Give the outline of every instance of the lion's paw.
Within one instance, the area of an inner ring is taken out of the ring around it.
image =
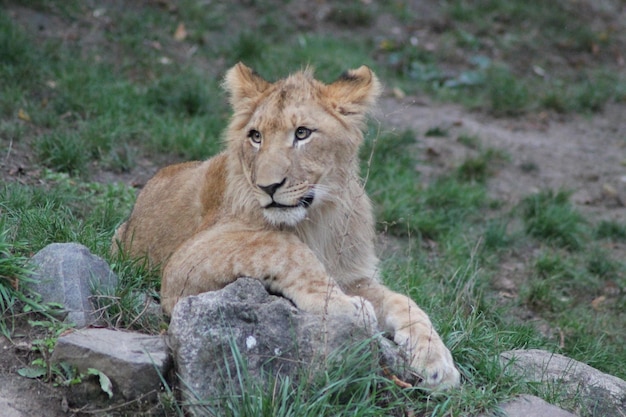
[[[344,296],[339,299],[331,300],[329,307],[329,313],[349,317],[354,321],[365,327],[373,329],[377,328],[377,321],[374,308],[368,300],[358,296]]]
[[[419,344],[412,349],[406,349],[409,345],[409,337],[400,332],[395,335],[395,340],[399,345],[404,346],[411,358],[411,366],[418,374],[422,379],[421,386],[429,389],[438,390],[444,390],[458,386],[460,383],[460,374],[454,364],[452,356],[450,352],[440,339],[430,339],[427,343]]]

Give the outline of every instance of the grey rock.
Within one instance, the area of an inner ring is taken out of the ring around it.
[[[30,286],[30,290],[40,295],[43,302],[63,304],[65,312],[65,321],[74,324],[78,327],[83,327],[96,323],[98,318],[90,299],[93,289],[106,293],[112,293],[117,285],[117,277],[110,269],[108,265],[104,260],[90,252],[85,246],[74,243],[55,243],[47,246],[41,250],[31,258],[30,265],[34,272],[32,277],[36,282]]]
[[[481,414],[481,417],[501,416],[504,415],[508,417],[577,417],[576,415],[550,404],[538,397],[530,395],[523,395],[506,402],[500,406],[498,411],[490,414]]]
[[[395,345],[376,337],[376,329],[367,329],[355,320],[347,317],[332,317],[315,315],[300,311],[284,298],[268,294],[261,283],[253,279],[241,278],[222,290],[183,298],[174,308],[169,329],[169,341],[184,398],[188,404],[210,403],[225,393],[236,396],[253,384],[257,386],[267,383],[273,384],[276,378],[288,378],[292,382],[305,375],[310,376],[332,364],[340,362],[351,346],[359,346],[366,367],[373,372],[380,370],[381,357],[391,365],[401,378],[406,378],[406,361]],[[203,415],[206,411],[199,407],[189,407],[187,411],[196,415]],[[238,378],[240,370],[243,378]],[[243,360],[235,359],[239,355]]]
[[[535,349],[529,350],[515,350],[502,353],[501,360],[508,371],[520,376],[529,381],[545,384],[558,384],[559,389],[563,390],[565,397],[579,404],[575,412],[581,416],[615,416],[626,415],[626,381],[604,373],[592,367],[562,355]]]
[[[65,362],[77,368],[80,373],[87,374],[88,368],[94,368],[105,374],[111,381],[113,386],[114,400],[120,396],[125,400],[132,400],[146,397],[151,393],[155,394],[159,392],[162,380],[168,373],[171,363],[164,337],[104,329],[92,328],[78,330],[62,336],[58,340],[51,359],[53,363]]]

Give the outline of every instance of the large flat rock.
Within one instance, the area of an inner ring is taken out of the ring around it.
[[[86,374],[89,368],[94,368],[105,374],[112,381],[114,397],[119,396],[126,400],[132,400],[153,392],[159,392],[161,385],[161,377],[166,375],[170,366],[170,360],[164,337],[98,328],[78,330],[60,337],[52,355],[52,362],[65,362],[76,367],[81,373]]]
[[[575,411],[578,415],[588,417],[621,416],[626,414],[626,381],[611,375],[602,372],[590,366],[565,356],[558,354],[536,349],[516,350],[501,353],[501,359],[508,372],[512,372],[529,381],[547,385],[555,385],[562,390],[567,398],[579,403],[579,408]]]

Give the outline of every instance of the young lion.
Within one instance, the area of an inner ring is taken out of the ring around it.
[[[152,265],[163,265],[161,296],[163,309],[169,316],[180,297],[220,289],[241,276],[258,277],[270,291],[281,293],[299,308],[314,313],[375,315],[379,323],[412,358],[411,364],[422,377],[424,386],[435,388],[453,387],[459,383],[459,374],[447,349],[424,312],[409,297],[393,292],[379,282],[374,245],[374,223],[371,206],[359,176],[358,149],[363,139],[362,131],[366,114],[379,96],[380,84],[370,69],[364,66],[347,72],[328,86],[314,79],[309,69],[270,84],[241,62],[227,72],[224,82],[234,113],[225,134],[226,151],[206,161],[182,163],[164,168],[151,179],[139,195],[130,218],[116,230],[113,251],[119,245],[134,256],[147,255]]]

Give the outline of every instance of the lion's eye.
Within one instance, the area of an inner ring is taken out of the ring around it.
[[[262,136],[260,132],[256,130],[253,129],[249,131],[247,136],[251,141],[254,144],[258,145],[260,144],[262,140]]]
[[[310,129],[300,126],[302,127],[298,127],[295,131],[295,139],[300,141],[309,138],[313,131]]]

